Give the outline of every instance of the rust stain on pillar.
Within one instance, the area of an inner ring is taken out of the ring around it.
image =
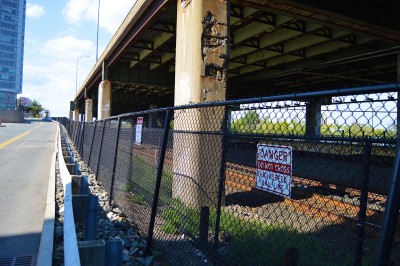
[[[203,29],[201,40],[202,60],[202,101],[214,101],[222,99],[225,99],[226,90],[228,55],[228,30],[227,1],[205,1],[207,6],[202,10],[205,10],[202,21]]]

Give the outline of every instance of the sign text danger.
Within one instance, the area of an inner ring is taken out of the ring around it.
[[[257,160],[256,183],[256,187],[258,188],[281,196],[290,197],[291,193],[292,159],[292,147],[262,144],[257,144]]]

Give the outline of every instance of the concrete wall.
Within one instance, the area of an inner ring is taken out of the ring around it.
[[[13,110],[14,111],[4,110],[0,110],[0,118],[2,121],[2,123],[20,123],[24,121],[24,116],[22,112]]]

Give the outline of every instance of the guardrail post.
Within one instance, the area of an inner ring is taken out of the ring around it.
[[[121,123],[121,119],[122,118],[118,117],[118,122],[117,126],[116,139],[114,156],[113,167],[112,175],[111,180],[111,184],[109,201],[110,207],[113,196],[113,190],[115,175],[116,170],[116,166],[118,151],[119,138],[120,132]]]
[[[100,163],[102,150],[103,142],[105,127],[106,120],[104,120],[103,123],[102,131],[101,135],[101,139],[100,143],[98,159],[97,163],[96,172],[96,179],[98,179],[98,174]]]
[[[170,127],[171,115],[172,109],[167,109],[163,136],[161,146],[159,153],[157,169],[156,178],[156,182],[154,192],[151,215],[149,224],[147,242],[145,253],[146,256],[150,255],[151,253],[153,237],[155,220],[156,216],[159,195],[162,175],[165,155],[168,139]]]
[[[88,195],[87,198],[87,208],[86,212],[85,231],[85,240],[96,240],[97,226],[97,212],[99,200],[98,201],[98,196]]]
[[[105,264],[105,241],[103,240],[97,240],[95,241],[82,241],[78,242],[79,252],[80,257],[81,265],[89,265],[104,266]]]
[[[358,230],[358,239],[356,249],[355,257],[355,261],[354,265],[362,265],[363,249],[364,244],[365,234],[366,214],[368,206],[368,191],[370,171],[370,161],[372,149],[372,144],[368,139],[364,143],[363,157],[364,161],[362,182],[361,187],[360,200],[360,206],[358,214],[358,224],[357,222]]]
[[[107,241],[105,244],[105,265],[110,266],[121,266],[123,263],[122,256],[123,258],[123,244],[122,240],[113,240],[111,241]]]
[[[88,195],[90,193],[89,188],[89,177],[85,175],[83,175],[81,179],[81,183],[80,192],[81,195]]]

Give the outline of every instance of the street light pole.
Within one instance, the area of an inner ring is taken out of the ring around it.
[[[98,12],[97,16],[98,14],[97,21],[97,34],[96,49],[96,64],[98,60],[98,48],[99,32],[99,25],[100,9],[100,0],[98,2]]]
[[[76,59],[76,94],[77,96],[78,86],[78,67],[79,59],[83,58],[84,57],[89,57],[88,55],[84,55],[79,57]]]

